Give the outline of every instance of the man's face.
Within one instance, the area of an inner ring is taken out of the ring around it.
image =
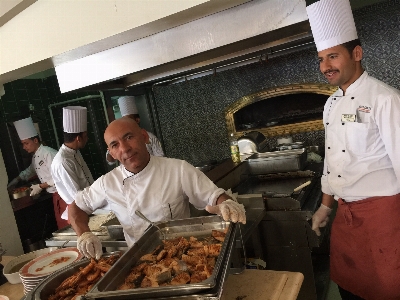
[[[84,148],[88,140],[88,136],[87,131],[86,131],[82,133],[82,137],[79,137],[79,147],[80,149]]]
[[[23,148],[23,149],[29,153],[35,153],[37,149],[38,149],[40,145],[37,139],[34,139],[34,140],[27,138],[29,139],[21,140],[21,141]]]
[[[339,45],[334,47],[318,52],[318,56],[320,64],[320,70],[325,76],[328,81],[331,85],[338,86],[345,91],[349,85],[351,85],[361,74],[358,73],[359,68],[357,67],[362,57],[362,52],[361,47],[357,46],[353,51],[351,56],[346,47]]]
[[[133,173],[138,173],[148,164],[150,157],[146,147],[146,144],[149,139],[147,132],[143,129],[141,129],[135,121],[129,118],[122,118],[114,121],[109,125],[105,132],[104,137],[106,143],[108,147],[109,152],[113,158],[119,160],[123,164],[126,169]]]

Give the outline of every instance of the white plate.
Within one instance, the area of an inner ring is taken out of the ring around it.
[[[40,277],[51,274],[55,271],[60,269],[68,265],[81,258],[82,256],[76,248],[62,248],[36,258],[22,267],[20,271],[20,276],[25,278]]]

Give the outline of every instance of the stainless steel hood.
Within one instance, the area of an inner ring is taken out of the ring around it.
[[[258,56],[267,55],[280,50],[312,42],[312,36],[305,8],[305,0],[254,0],[186,23],[114,48],[60,64],[55,68],[61,91],[66,92],[87,87],[99,89],[124,88],[135,85],[161,81],[187,74],[224,66]]]

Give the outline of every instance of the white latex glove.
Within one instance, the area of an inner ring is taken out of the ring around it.
[[[312,217],[312,231],[313,229],[316,233],[318,237],[319,236],[321,235],[319,227],[325,227],[327,224],[329,220],[329,215],[331,214],[332,210],[332,209],[328,207],[323,204],[321,204],[320,208],[316,211]]]
[[[210,213],[212,214],[216,214],[222,216],[225,221],[231,221],[235,223],[238,222],[245,224],[246,222],[246,218],[244,206],[241,204],[232,200],[228,199],[220,204],[213,206],[207,205],[205,209]]]
[[[85,232],[78,238],[77,243],[77,247],[80,253],[84,255],[85,257],[90,258],[100,259],[102,255],[102,245],[100,239],[95,235],[91,232]]]
[[[31,186],[31,191],[30,196],[34,196],[38,194],[42,191],[42,187],[41,189],[40,184],[36,184]]]
[[[13,187],[18,184],[18,183],[20,180],[20,178],[18,177],[14,178],[7,186],[8,190],[9,189]]]

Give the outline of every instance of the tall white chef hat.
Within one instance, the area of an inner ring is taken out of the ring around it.
[[[27,118],[23,119],[17,121],[13,123],[19,136],[20,140],[23,140],[37,136],[38,136],[38,132],[34,126],[31,116]]]
[[[317,50],[318,52],[353,40],[358,39],[357,33],[349,0],[320,0],[306,7],[307,12]]]
[[[87,109],[86,107],[78,106],[69,106],[63,108],[63,126],[64,132],[71,133],[78,133],[87,131]]]
[[[133,96],[123,96],[118,99],[118,103],[122,117],[123,116],[134,114],[138,114],[139,113],[135,103],[135,97]]]

